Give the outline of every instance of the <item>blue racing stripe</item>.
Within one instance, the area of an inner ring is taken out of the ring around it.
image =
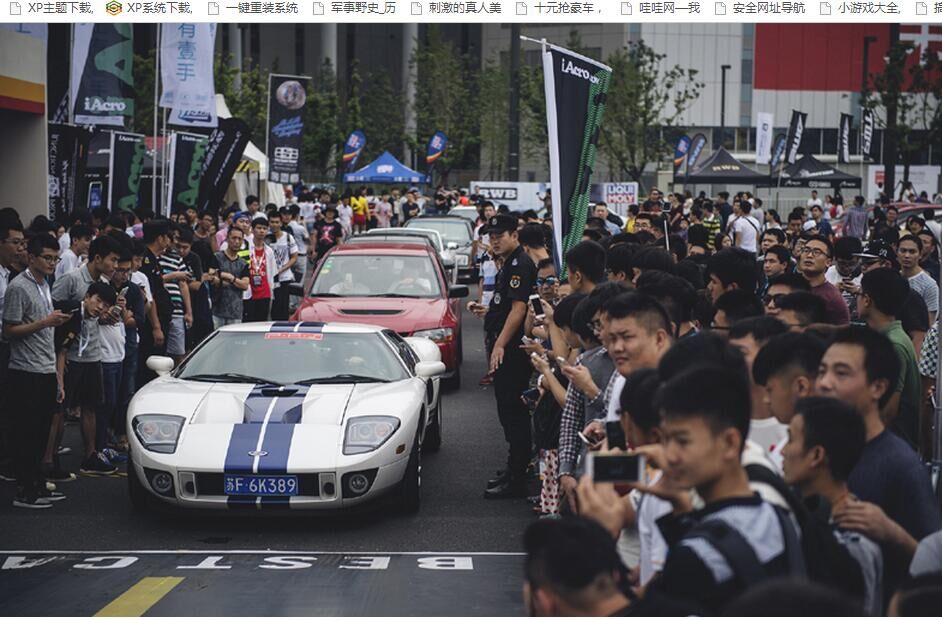
[[[261,429],[261,424],[234,424],[232,430],[224,467],[224,473],[251,473],[254,460],[248,453],[256,449]]]
[[[268,425],[261,449],[269,454],[259,459],[258,474],[287,474],[287,465],[295,424],[273,423]]]

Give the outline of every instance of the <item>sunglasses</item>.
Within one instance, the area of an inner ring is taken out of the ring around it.
[[[773,301],[776,305],[787,295],[780,292],[780,294],[770,295],[767,294],[763,296],[763,301],[764,305],[768,306]]]
[[[555,276],[551,276],[546,278],[537,278],[535,282],[537,286],[545,286],[543,285],[551,286],[557,284],[559,280]]]

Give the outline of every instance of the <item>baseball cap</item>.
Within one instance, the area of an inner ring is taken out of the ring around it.
[[[250,214],[246,211],[239,211],[234,214],[233,218],[233,222],[236,222],[241,219],[250,219]]]
[[[490,218],[487,223],[485,234],[516,231],[518,227],[517,218],[506,214],[500,213]]]
[[[878,239],[870,242],[861,253],[855,253],[854,256],[868,260],[887,260],[895,263],[897,259],[895,251],[890,244],[883,240]]]

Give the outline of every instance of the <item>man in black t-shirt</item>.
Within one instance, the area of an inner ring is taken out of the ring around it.
[[[320,220],[315,224],[316,250],[317,259],[319,260],[333,247],[339,244],[343,237],[343,229],[340,223],[336,221],[337,213],[337,209],[331,206],[324,210],[324,219]]]
[[[173,242],[171,223],[167,220],[150,220],[143,225],[143,240],[147,248],[139,271],[147,277],[156,311],[156,324],[153,315],[148,314],[148,325],[139,331],[140,340],[138,374],[138,386],[143,385],[155,376],[146,366],[146,359],[152,355],[163,355],[165,350],[166,336],[169,330],[173,310],[170,296],[164,285],[159,257],[170,248]]]
[[[485,340],[497,403],[499,418],[509,445],[508,467],[503,474],[490,481],[485,494],[486,498],[518,497],[525,494],[525,475],[528,463],[531,443],[529,413],[520,396],[527,389],[532,369],[525,351],[520,347],[527,310],[527,298],[534,292],[537,269],[518,241],[516,218],[505,214],[498,214],[488,220],[486,228],[493,254],[502,260],[502,266],[497,275],[493,297],[484,317]],[[484,309],[479,307],[478,314],[484,314]]]

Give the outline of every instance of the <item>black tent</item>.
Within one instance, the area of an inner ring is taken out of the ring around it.
[[[808,154],[779,172],[772,175],[768,182],[774,187],[779,185],[783,188],[841,189],[861,188],[861,177],[845,173],[816,159],[813,155]]]
[[[748,167],[737,160],[724,148],[720,147],[701,166],[685,175],[684,184],[720,184],[753,185],[766,184],[769,180],[768,175],[760,173]]]

